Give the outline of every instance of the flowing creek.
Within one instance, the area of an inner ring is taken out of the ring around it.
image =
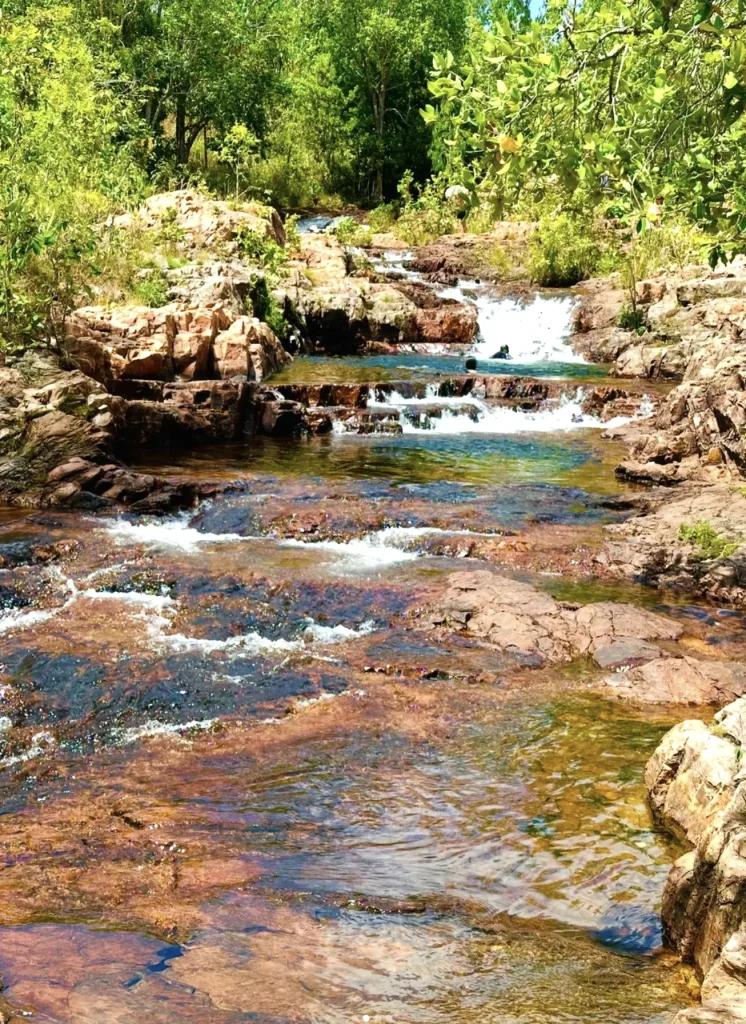
[[[664,879],[677,849],[651,825],[642,778],[644,764],[681,709],[644,711],[596,695],[591,665],[532,670],[462,637],[443,642],[413,628],[407,614],[458,568],[501,568],[495,550],[515,530],[550,541],[574,530],[597,540],[602,525],[619,517],[613,467],[619,452],[572,397],[538,413],[491,407],[476,398],[442,402],[436,417],[423,416],[433,396],[413,401],[395,392],[382,403],[403,426],[401,434],[358,436],[342,430],[311,440],[258,439],[250,445],[141,457],[141,466],[236,482],[233,491],[191,513],[160,519],[41,512],[0,516],[0,820],[0,971],[4,998],[39,1024],[165,1024],[172,1021],[343,1024],[662,1024],[691,999],[689,974],[662,950],[658,911]],[[578,360],[565,343],[572,303],[568,296],[501,300],[468,281],[455,294],[472,294],[480,309],[479,372],[590,379],[605,372]],[[686,621],[692,643],[742,655],[746,636],[741,616],[671,602],[638,586],[618,587],[519,565],[505,569],[572,601],[624,598]],[[461,373],[463,358],[443,353],[354,358],[300,357],[283,376],[290,381],[391,381]],[[514,361],[487,358],[507,341]],[[28,565],[29,547],[55,553]],[[404,259],[388,257],[396,272],[412,275]]]

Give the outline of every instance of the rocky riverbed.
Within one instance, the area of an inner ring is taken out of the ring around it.
[[[323,233],[305,233],[277,277],[241,254],[246,229],[282,248],[285,230],[275,212],[177,193],[153,197],[138,217],[145,233],[179,225],[180,266],[163,266],[169,301],[163,308],[87,304],[67,319],[64,352],[23,357],[0,369],[0,900],[0,1020],[103,1024],[116,1021],[400,1022],[629,1024],[742,1019],[741,758],[746,636],[741,558],[746,500],[740,492],[741,314],[746,274],[692,268],[638,285],[645,335],[616,326],[625,295],[609,281],[588,283],[573,292],[538,293],[522,281],[501,282],[490,257],[497,240],[519,259],[530,226],[501,226],[493,236],[447,238],[414,254],[383,236],[362,253]]]

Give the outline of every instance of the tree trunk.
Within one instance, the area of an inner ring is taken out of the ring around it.
[[[187,143],[186,124],[186,95],[180,94],[177,98],[175,124],[176,159],[178,164],[182,165],[186,164],[189,154]]]
[[[374,96],[374,111],[376,131],[379,139],[379,149],[378,164],[375,175],[374,199],[381,203],[383,199],[383,169],[384,153],[385,121],[386,85],[382,83],[380,88]]]

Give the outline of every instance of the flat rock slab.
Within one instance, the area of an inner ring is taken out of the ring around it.
[[[485,571],[456,573],[450,577],[446,591],[423,616],[424,625],[435,628],[444,627],[464,631],[501,649],[516,654],[538,656],[538,663],[555,663],[568,662],[582,655],[593,655],[623,640],[677,640],[683,629],[671,620],[628,604],[605,602],[580,607],[558,601],[528,584]]]
[[[746,669],[740,664],[732,662],[703,661],[689,657],[679,658],[661,657],[633,668],[627,672],[613,674],[607,681],[608,685],[617,695],[645,703],[663,704],[714,705],[722,706],[746,694]]]
[[[606,669],[615,669],[639,665],[662,657],[663,653],[660,647],[645,640],[631,638],[616,641],[605,647],[598,649],[594,654],[594,660],[599,667]]]

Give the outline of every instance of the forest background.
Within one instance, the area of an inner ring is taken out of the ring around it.
[[[135,207],[148,193],[189,186],[223,197],[272,204],[282,209],[367,210],[371,230],[392,230],[416,244],[466,224],[471,230],[488,231],[497,219],[516,218],[540,223],[531,273],[543,284],[563,284],[622,263],[632,280],[643,272],[654,248],[680,263],[703,254],[715,263],[743,251],[746,234],[746,0],[549,0],[538,12],[522,0],[58,0],[9,0],[0,10],[0,350],[16,350],[51,339],[55,319],[103,274],[135,272],[136,245],[111,227],[111,215]],[[360,217],[341,226],[353,238]]]

